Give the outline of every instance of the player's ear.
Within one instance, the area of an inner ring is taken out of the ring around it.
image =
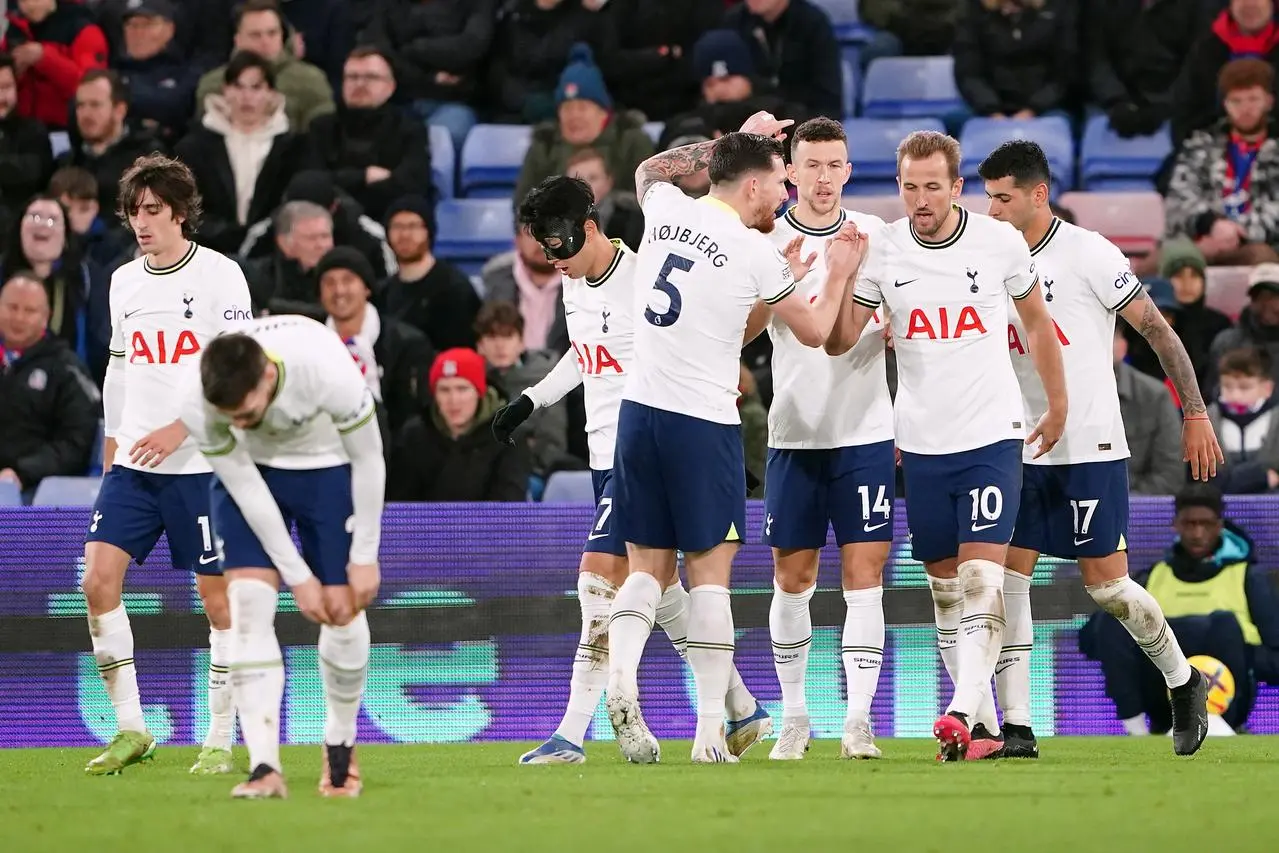
[[[851,162],[845,162],[843,169],[843,178],[841,182],[841,186],[847,184],[851,176],[852,167]]]
[[[785,166],[787,179],[792,185],[798,185],[797,174],[797,169],[793,163],[790,163]]]
[[[954,179],[952,184],[951,197],[952,201],[958,201],[963,191],[964,179],[962,176]]]
[[[1042,206],[1049,203],[1050,193],[1048,185],[1041,182],[1035,186],[1033,193],[1033,199],[1036,206]]]

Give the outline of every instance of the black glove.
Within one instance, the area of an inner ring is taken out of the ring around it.
[[[535,409],[533,401],[522,393],[518,398],[501,408],[494,417],[492,424],[492,432],[495,438],[500,443],[514,445],[513,432],[531,416]]]

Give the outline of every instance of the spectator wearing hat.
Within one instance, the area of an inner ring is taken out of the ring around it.
[[[2,46],[14,59],[18,77],[18,111],[20,115],[35,118],[51,129],[67,128],[72,103],[82,76],[89,70],[106,68],[108,60],[108,49],[105,35],[94,21],[92,11],[78,3],[55,0],[23,0],[9,6],[8,23]]]
[[[357,201],[369,217],[382,222],[391,201],[409,192],[432,192],[429,135],[422,123],[390,103],[398,85],[390,63],[377,47],[363,46],[355,49],[347,59],[343,70],[342,101],[335,113],[317,117],[309,128],[306,168],[328,171],[338,187]]]
[[[517,205],[532,188],[549,176],[563,174],[572,155],[589,146],[604,158],[621,191],[634,191],[634,173],[638,166],[654,152],[653,142],[644,129],[642,115],[631,111],[616,112],[599,67],[594,62],[590,46],[575,43],[570,54],[569,64],[562,73],[556,91],[557,119],[534,127],[531,144],[524,160],[514,196]]]
[[[1212,363],[1211,388],[1214,392],[1217,385],[1216,366],[1225,352],[1242,347],[1251,346],[1262,348],[1268,352],[1272,378],[1279,378],[1279,315],[1279,263],[1263,263],[1256,266],[1250,275],[1248,292],[1249,303],[1240,314],[1237,325],[1219,333],[1212,343],[1210,358]]]
[[[1271,376],[1270,355],[1265,349],[1249,346],[1225,351],[1218,364],[1219,386],[1215,401],[1208,406],[1208,413],[1226,459],[1225,464],[1218,466],[1214,483],[1224,494],[1259,494],[1279,489],[1279,415],[1275,411],[1275,383]]]
[[[434,356],[431,346],[424,334],[391,316],[384,317],[370,301],[375,281],[371,265],[359,251],[350,247],[335,247],[326,253],[315,268],[320,302],[327,315],[325,321],[343,340],[351,350],[377,400],[384,404],[388,431],[392,435],[411,417],[422,409],[425,399],[425,380]]]
[[[1168,387],[1163,382],[1144,374],[1125,362],[1127,343],[1119,323],[1114,332],[1113,356],[1115,376],[1126,440],[1130,450],[1128,469],[1130,491],[1135,494],[1166,495],[1173,494],[1186,482],[1186,466],[1183,460],[1181,444],[1181,419]],[[1165,296],[1159,294],[1157,304],[1166,311],[1172,301],[1170,293]],[[1152,300],[1158,295],[1152,292]]]
[[[437,258],[432,251],[436,226],[434,208],[426,196],[408,195],[394,201],[388,209],[385,221],[388,241],[398,266],[398,271],[383,282],[377,293],[378,306],[388,315],[393,316],[424,333],[435,350],[475,346],[473,325],[482,302],[468,276],[449,261]]]
[[[599,44],[599,34],[604,22],[599,12],[578,0],[508,0],[499,12],[492,50],[488,55],[487,96],[491,121],[533,124],[551,119],[556,115],[556,91],[560,75],[570,61],[570,50],[575,43]]]
[[[183,51],[175,39],[177,15],[171,0],[132,0],[124,8],[122,34],[111,65],[118,72],[128,91],[130,116],[142,127],[151,131],[168,144],[173,145],[185,134],[191,115],[195,92],[201,70]]]
[[[759,72],[781,95],[786,102],[800,105],[805,117],[817,115],[841,117],[843,101],[843,78],[839,46],[828,14],[809,0],[746,0],[727,12],[724,21],[726,27],[737,31],[750,47]]]
[[[492,419],[505,400],[496,388],[487,384],[485,359],[472,349],[454,348],[438,354],[429,372],[430,406],[407,421],[396,436],[388,478],[388,498],[394,501],[523,502],[529,489],[530,461],[528,448],[521,443],[511,445],[494,442],[490,434]]]

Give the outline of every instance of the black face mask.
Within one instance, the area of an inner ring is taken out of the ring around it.
[[[586,243],[586,229],[585,224],[590,215],[588,211],[588,216],[579,221],[558,218],[536,223],[530,226],[530,233],[540,244],[548,260],[567,260],[577,255]]]

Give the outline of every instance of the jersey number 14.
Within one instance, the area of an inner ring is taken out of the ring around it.
[[[653,287],[667,296],[669,301],[669,307],[663,312],[656,312],[650,303],[645,309],[644,315],[647,322],[655,326],[664,327],[673,325],[679,319],[682,309],[682,296],[677,286],[670,279],[670,275],[676,270],[687,273],[695,266],[692,260],[670,252],[664,261]]]

